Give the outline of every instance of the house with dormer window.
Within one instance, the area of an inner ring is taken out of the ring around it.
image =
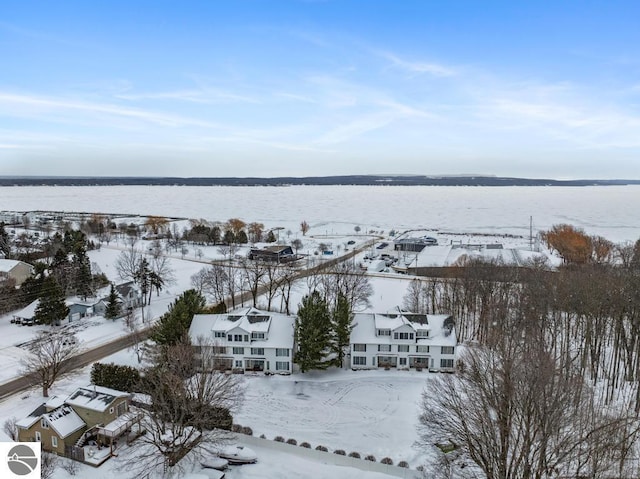
[[[99,386],[92,385],[76,389],[66,400],[54,396],[34,410],[31,414],[15,423],[18,429],[18,440],[22,442],[41,441],[42,450],[85,461],[84,448],[88,441],[93,441],[98,447],[105,446],[110,454],[104,456],[105,461],[112,454],[118,439],[129,431],[133,425],[141,420],[141,413],[129,409],[131,394]]]
[[[394,368],[401,369],[427,369],[431,371],[453,371],[457,342],[453,318],[447,315],[430,315],[407,312],[398,309],[387,313],[357,313],[354,317],[350,341],[350,365],[352,369]]]
[[[291,374],[293,367],[294,332],[295,317],[264,311],[254,308],[244,308],[225,314],[206,314],[194,315],[189,332],[192,343],[202,345],[199,347],[211,348],[212,355],[203,355],[214,358],[215,366],[222,370],[237,370],[284,374]]]

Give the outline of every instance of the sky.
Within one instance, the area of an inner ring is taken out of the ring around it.
[[[121,176],[318,176],[352,174],[481,174],[538,178],[640,178],[640,3],[636,1],[559,1],[393,0],[75,1],[2,0],[0,12],[0,175]]]

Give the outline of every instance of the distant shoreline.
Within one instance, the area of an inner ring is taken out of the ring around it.
[[[32,176],[28,177],[8,176],[0,177],[0,186],[298,186],[303,185],[316,186],[320,185],[365,186],[540,186],[607,186],[640,185],[640,180],[621,180],[582,179],[568,180],[538,179],[486,176],[444,176],[396,175],[351,175],[347,176],[303,177],[276,177],[270,178],[248,177],[192,177],[188,178],[172,177],[58,177]]]

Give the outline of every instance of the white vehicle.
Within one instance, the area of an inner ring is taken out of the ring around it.
[[[225,448],[219,453],[219,457],[227,460],[229,464],[233,465],[252,464],[257,462],[257,456],[255,452],[249,448],[238,445],[230,446]]]

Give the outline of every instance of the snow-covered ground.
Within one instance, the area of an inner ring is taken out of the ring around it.
[[[587,233],[601,235],[615,242],[634,241],[640,237],[640,210],[632,207],[640,197],[640,186],[540,187],[444,187],[430,186],[400,187],[378,186],[316,186],[248,187],[142,186],[52,187],[1,187],[2,209],[20,211],[39,210],[76,211],[169,216],[224,221],[230,218],[261,222],[269,228],[278,226],[299,234],[301,221],[306,220],[311,227],[309,234],[353,234],[355,226],[360,226],[362,231],[379,230],[433,229],[441,232],[514,234],[529,237],[529,218],[533,217],[534,233],[558,223],[569,223],[585,229]]]

